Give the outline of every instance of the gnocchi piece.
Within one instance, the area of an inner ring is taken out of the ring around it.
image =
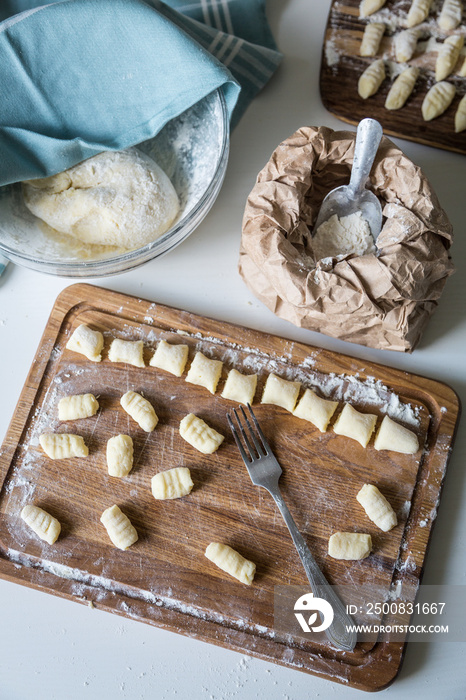
[[[457,110],[455,114],[455,132],[459,133],[466,129],[466,93],[460,101],[458,105]]]
[[[151,403],[140,394],[130,390],[123,395],[120,400],[120,403],[123,408],[140,427],[140,428],[146,432],[152,432],[158,423],[158,417]]]
[[[318,396],[315,392],[307,388],[295,409],[293,415],[310,422],[318,428],[322,432],[326,432],[328,424],[338,405],[338,401],[333,401],[324,399]]]
[[[413,56],[416,50],[418,40],[420,36],[420,29],[407,29],[398,33],[395,37],[395,53],[397,62],[404,63],[410,60]]]
[[[328,547],[328,555],[335,559],[346,560],[360,560],[368,557],[372,549],[372,540],[370,534],[360,533],[340,532],[336,532],[329,538]]]
[[[457,34],[447,37],[439,49],[436,62],[435,75],[436,81],[443,81],[454,70],[464,44],[464,36]]]
[[[137,367],[145,367],[143,356],[144,345],[142,340],[135,341],[131,341],[115,338],[112,342],[109,350],[108,357],[111,362],[117,362],[130,364]]]
[[[461,22],[463,11],[463,5],[462,0],[444,0],[438,20],[439,27],[444,31],[450,31],[455,29]]]
[[[412,2],[408,13],[407,20],[407,27],[409,28],[417,25],[421,23],[428,17],[431,7],[433,0],[412,0]]]
[[[245,375],[232,368],[229,373],[221,396],[224,398],[244,404],[252,404],[256,390],[257,384],[257,374]]]
[[[58,415],[60,421],[76,420],[93,416],[97,411],[99,407],[98,401],[94,395],[90,393],[68,396],[61,398],[58,404]]]
[[[363,18],[367,17],[373,14],[382,8],[387,0],[363,0],[360,4],[359,13],[359,17]]]
[[[335,433],[348,437],[357,441],[364,447],[366,447],[374,430],[377,419],[377,415],[362,413],[353,408],[350,404],[345,404],[343,409],[333,427]]]
[[[24,506],[20,514],[25,523],[43,540],[52,545],[57,539],[61,531],[61,525],[59,521],[48,513],[48,512],[37,506],[29,504],[29,505]]]
[[[387,532],[394,528],[397,524],[397,517],[395,512],[389,502],[376,486],[369,484],[365,484],[358,493],[356,497],[358,501],[364,509],[369,519],[377,525],[382,531]]]
[[[206,557],[223,571],[234,577],[242,583],[249,585],[253,582],[257,564],[245,558],[238,552],[229,546],[218,542],[212,542],[207,547],[205,553]]]
[[[121,510],[117,505],[113,505],[105,510],[102,514],[100,520],[106,529],[110,539],[115,546],[122,550],[126,550],[138,540],[138,535],[136,530],[129,519]]]
[[[162,369],[178,377],[182,376],[188,357],[189,345],[181,344],[170,344],[164,340],[161,339],[154,354],[150,361],[150,365],[157,368]]]
[[[375,94],[386,77],[384,59],[378,59],[370,64],[362,74],[359,79],[358,84],[358,93],[362,99],[367,99]]]
[[[360,47],[360,56],[367,57],[374,57],[378,52],[381,40],[386,28],[385,24],[373,22],[366,25]]]
[[[385,416],[381,424],[375,439],[374,446],[376,450],[389,450],[405,454],[413,454],[417,452],[419,448],[419,444],[418,439],[415,433],[391,419],[389,416]]]
[[[190,413],[181,420],[179,430],[181,437],[197,450],[204,454],[211,454],[216,451],[225,438],[219,433],[194,414]]]
[[[221,375],[223,362],[207,358],[200,352],[196,352],[195,356],[192,362],[186,377],[186,381],[193,384],[202,386],[209,390],[213,395],[216,391],[217,385]]]
[[[131,437],[127,435],[121,434],[110,438],[107,442],[106,454],[108,475],[121,478],[128,475],[132,469],[133,463],[133,442]]]
[[[101,362],[101,354],[104,344],[103,334],[99,331],[94,331],[85,324],[80,324],[75,330],[66,344],[67,349],[83,355],[93,362]]]
[[[385,103],[385,108],[389,110],[397,110],[403,107],[414,88],[414,86],[419,75],[419,69],[416,67],[410,66],[403,71],[395,80],[388,93]]]
[[[445,81],[441,81],[434,84],[427,93],[423,101],[421,108],[423,119],[426,121],[430,121],[443,114],[450,105],[454,98],[455,94],[455,89],[454,85]]]
[[[267,378],[260,403],[267,404],[271,404],[279,406],[291,412],[294,410],[301,386],[300,382],[285,380],[272,373]]]
[[[461,67],[459,71],[458,70],[458,75],[462,77],[466,77],[466,58],[465,58]]]
[[[62,459],[76,457],[84,457],[88,456],[89,451],[87,446],[85,445],[83,437],[73,434],[65,433],[61,434],[51,433],[44,433],[39,436],[39,442],[46,455],[52,459]]]
[[[151,487],[154,498],[158,500],[175,499],[188,495],[191,491],[194,485],[191,476],[189,468],[183,467],[177,467],[155,474],[151,480]]]

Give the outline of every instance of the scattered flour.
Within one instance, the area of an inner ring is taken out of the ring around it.
[[[316,259],[320,259],[333,256],[352,254],[360,256],[369,253],[375,252],[374,242],[368,222],[363,218],[361,212],[357,212],[348,216],[340,218],[335,214],[319,226],[313,239],[312,244]]]

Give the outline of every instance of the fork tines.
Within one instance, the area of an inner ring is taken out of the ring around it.
[[[248,433],[245,429],[236,408],[231,412],[234,414],[243,440],[248,452],[245,449],[230,414],[227,414],[227,419],[233,434],[236,443],[243,459],[246,463],[250,463],[261,457],[268,455],[272,451],[265,437],[254,413],[248,402],[247,407],[254,424],[254,428],[251,423],[246,412],[242,406],[239,407],[243,420],[246,425]],[[255,447],[255,451],[251,443],[251,439]]]

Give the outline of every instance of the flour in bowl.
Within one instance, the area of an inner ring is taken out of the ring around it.
[[[178,214],[180,206],[177,194],[168,177],[153,159],[135,149],[128,149],[124,151],[104,152],[92,157],[65,171],[50,177],[23,182],[24,201],[29,210],[54,230],[71,236],[86,244],[116,246],[131,250],[152,242],[168,230]]]
[[[361,212],[357,212],[347,216],[340,218],[335,214],[326,221],[320,225],[312,241],[312,245],[316,260],[328,257],[335,257],[341,255],[353,254],[360,256],[369,253],[375,252],[375,246],[368,222],[362,216]]]

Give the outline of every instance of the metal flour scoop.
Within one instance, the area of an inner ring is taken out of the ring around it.
[[[366,118],[359,123],[357,130],[353,165],[349,184],[334,189],[326,195],[322,203],[313,231],[313,236],[319,227],[319,226],[335,214],[340,218],[360,211],[364,219],[368,222],[374,241],[376,241],[382,227],[382,210],[380,202],[374,194],[365,188],[366,183],[372,167],[383,132],[381,125],[374,119]]]

